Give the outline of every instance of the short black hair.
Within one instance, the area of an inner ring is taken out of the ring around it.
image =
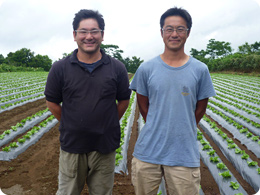
[[[104,30],[105,27],[105,23],[102,15],[97,11],[89,10],[85,9],[81,9],[77,14],[76,12],[73,22],[73,29],[74,31],[78,29],[79,25],[80,22],[85,19],[92,18],[97,20],[99,27],[102,30]]]
[[[192,19],[189,13],[184,9],[176,7],[174,7],[169,9],[161,16],[160,21],[160,27],[163,28],[164,24],[166,18],[170,16],[179,16],[183,18],[186,22],[187,26],[189,30],[189,32],[192,26]]]

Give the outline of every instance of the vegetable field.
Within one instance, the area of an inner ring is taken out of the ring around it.
[[[212,74],[213,82],[218,96],[210,98],[206,114],[199,124],[197,133],[201,159],[201,187],[200,194],[225,194],[229,195],[242,194],[255,194],[260,188],[260,92],[260,78],[256,77],[221,74]],[[46,107],[43,93],[48,72],[25,72],[21,73],[0,73],[0,189],[7,194],[55,194],[57,186],[59,151],[59,139],[58,122]],[[130,104],[128,109],[120,121],[121,127],[121,147],[117,150],[114,189],[113,194],[123,194],[127,195],[134,194],[134,190],[131,184],[131,162],[134,145],[143,124],[136,102],[135,94],[132,93]],[[167,186],[163,182],[158,193],[167,195]],[[81,194],[89,194],[86,186]]]

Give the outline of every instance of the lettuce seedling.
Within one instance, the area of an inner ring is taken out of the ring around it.
[[[206,153],[209,155],[212,156],[214,156],[214,155],[216,151],[214,150],[212,150]]]
[[[215,163],[220,161],[219,160],[218,158],[220,157],[217,156],[215,157],[210,157],[210,161]]]
[[[236,190],[239,188],[239,184],[236,182],[232,182],[231,180],[230,184],[230,188],[231,187]]]
[[[220,173],[218,174],[220,175],[224,178],[230,178],[231,176],[230,172],[228,171],[224,171],[226,172]]]
[[[249,131],[247,130],[249,129],[245,128],[241,130],[240,129],[240,133],[247,133]]]
[[[251,139],[254,141],[258,141],[259,140],[259,136],[253,136]]]
[[[223,169],[227,169],[226,165],[223,163],[218,163],[217,166],[217,168],[223,170]]]
[[[249,167],[250,166],[257,166],[259,164],[255,161],[253,161],[251,162],[247,161]]]
[[[245,153],[244,149],[243,152],[242,150],[243,154],[241,158],[244,159],[248,159],[249,157],[249,155]]]
[[[235,153],[238,154],[242,154],[243,152],[241,149],[237,148],[235,148]]]
[[[20,142],[21,144],[25,142],[27,140],[24,138],[19,138],[18,140],[19,144]]]
[[[9,152],[11,147],[9,146],[5,146],[7,147],[2,148],[3,151],[8,152]]]
[[[203,145],[209,144],[210,143],[202,139],[201,141],[200,139],[200,143]]]
[[[202,150],[208,150],[212,148],[210,145],[207,144],[203,146]]]
[[[12,144],[11,142],[9,146],[12,148],[14,148],[18,147],[17,143],[16,142],[12,142]]]
[[[237,146],[237,145],[233,143],[234,144],[228,144],[228,148],[230,149],[238,147]]]

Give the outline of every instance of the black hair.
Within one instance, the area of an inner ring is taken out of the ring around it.
[[[103,17],[98,11],[89,10],[85,9],[80,10],[77,14],[76,12],[73,22],[73,30],[77,30],[79,26],[79,24],[82,20],[90,18],[96,19],[98,23],[100,29],[103,30],[104,30],[105,26],[105,23]]]
[[[186,22],[187,26],[189,30],[189,32],[192,26],[192,19],[189,13],[184,9],[176,7],[174,7],[169,9],[161,16],[160,21],[160,27],[163,28],[164,24],[166,18],[170,16],[179,16],[183,18]]]

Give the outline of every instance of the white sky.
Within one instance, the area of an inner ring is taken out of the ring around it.
[[[6,57],[9,52],[14,52],[22,48],[28,48],[36,54],[47,55],[54,61],[62,57],[62,53],[69,53],[74,50],[77,46],[73,39],[73,33],[72,22],[76,12],[82,9],[90,9],[97,10],[104,16],[105,24],[105,31],[104,44],[111,44],[118,45],[124,52],[123,56],[128,57],[137,56],[144,60],[150,59],[162,53],[164,49],[164,45],[160,33],[160,28],[159,21],[162,14],[168,9],[175,6],[181,7],[187,10],[191,15],[193,20],[193,24],[190,36],[186,42],[185,51],[188,55],[192,47],[198,50],[205,49],[209,39],[213,38],[219,41],[230,42],[232,48],[236,51],[238,47],[246,42],[250,44],[260,41],[260,0],[160,0],[156,1],[146,0],[43,0],[0,0],[0,53]]]

